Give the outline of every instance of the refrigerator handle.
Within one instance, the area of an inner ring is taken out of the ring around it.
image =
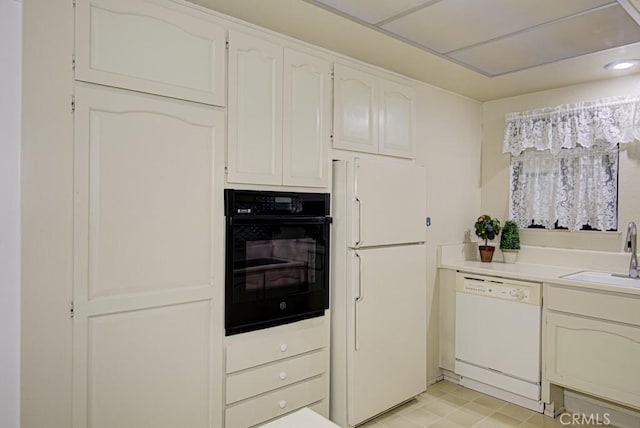
[[[362,218],[363,213],[362,206],[362,201],[358,195],[358,176],[359,164],[360,158],[356,157],[353,162],[354,170],[353,176],[354,178],[354,185],[353,189],[354,199],[358,206],[358,238],[355,242],[354,247],[357,248],[362,245],[362,233],[363,235],[362,226],[363,225]]]
[[[358,196],[356,194],[355,199],[356,203],[357,201],[358,207],[358,238],[356,241],[354,246],[357,248],[361,246],[362,240],[362,216],[363,212],[362,207],[362,202]]]
[[[358,252],[354,251],[355,256],[358,261],[358,295],[355,300],[354,307],[354,337],[355,351],[360,349],[358,333],[358,328],[359,324],[358,317],[358,303],[362,302],[364,298],[364,293],[362,278],[362,258]]]

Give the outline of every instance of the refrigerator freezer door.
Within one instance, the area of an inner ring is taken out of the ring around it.
[[[425,242],[426,194],[426,168],[407,162],[385,162],[356,159],[353,163],[351,190],[352,190],[352,221],[349,245],[354,248],[417,242]]]
[[[357,257],[348,257],[351,262],[353,296],[357,296],[352,303],[352,332],[349,336],[350,348],[348,359],[349,387],[349,425],[356,425],[423,392],[426,388],[426,253],[425,244],[356,250],[352,251]]]

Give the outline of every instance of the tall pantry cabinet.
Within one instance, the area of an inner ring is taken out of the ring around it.
[[[108,88],[76,87],[75,131],[73,337],[73,395],[74,427],[138,427],[142,426],[171,427],[179,426],[208,427],[212,411],[215,373],[212,369],[214,354],[214,319],[217,315],[215,281],[223,273],[214,255],[214,241],[223,239],[215,225],[219,218],[215,177],[216,144],[223,138],[224,121],[222,114],[206,106]]]
[[[25,264],[36,270],[44,268],[31,250],[46,241],[46,235],[60,226],[69,236],[70,277],[50,275],[50,282],[36,282],[32,273],[25,274],[26,296],[37,295],[38,288],[55,288],[67,298],[66,311],[55,305],[59,337],[71,333],[59,365],[69,367],[67,382],[58,382],[38,393],[37,355],[29,343],[49,334],[46,326],[37,331],[34,321],[25,324],[27,348],[23,348],[23,419],[25,427],[167,427],[186,426],[201,428],[222,425],[222,289],[224,274],[222,250],[216,243],[224,240],[222,197],[224,170],[225,116],[220,106],[225,106],[226,30],[208,12],[184,3],[150,0],[76,0],[72,14],[65,13],[66,24],[75,24],[75,44],[64,44],[73,81],[67,100],[71,138],[62,142],[72,173],[71,181],[49,180],[42,171],[28,170],[23,224],[26,230],[39,229],[44,237],[25,237]],[[53,194],[71,192],[70,209],[63,218],[41,216],[48,209],[36,194],[43,191]],[[64,410],[55,420],[46,416],[56,410],[33,406],[28,397],[38,395]],[[48,146],[31,144],[27,135],[24,162],[30,166]],[[24,301],[25,313],[32,313],[38,305],[46,316],[47,309],[37,299]],[[70,392],[55,396],[54,386],[68,385]],[[27,19],[37,15],[26,9]],[[31,108],[28,94],[25,108]]]

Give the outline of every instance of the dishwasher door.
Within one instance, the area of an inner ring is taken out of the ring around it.
[[[455,343],[456,373],[534,399],[539,399],[540,371],[541,320],[540,285],[535,283],[511,282],[495,278],[464,275],[459,274],[457,281],[456,302],[456,328]]]

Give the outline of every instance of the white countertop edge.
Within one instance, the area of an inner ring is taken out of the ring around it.
[[[534,264],[523,263],[507,264],[500,262],[491,262],[469,261],[462,260],[458,261],[449,261],[438,265],[438,268],[460,271],[470,273],[490,275],[510,279],[514,279],[544,283],[551,283],[592,290],[602,291],[610,293],[640,296],[640,288],[631,288],[585,281],[579,281],[562,278],[563,276],[577,272],[589,270],[581,268]]]

